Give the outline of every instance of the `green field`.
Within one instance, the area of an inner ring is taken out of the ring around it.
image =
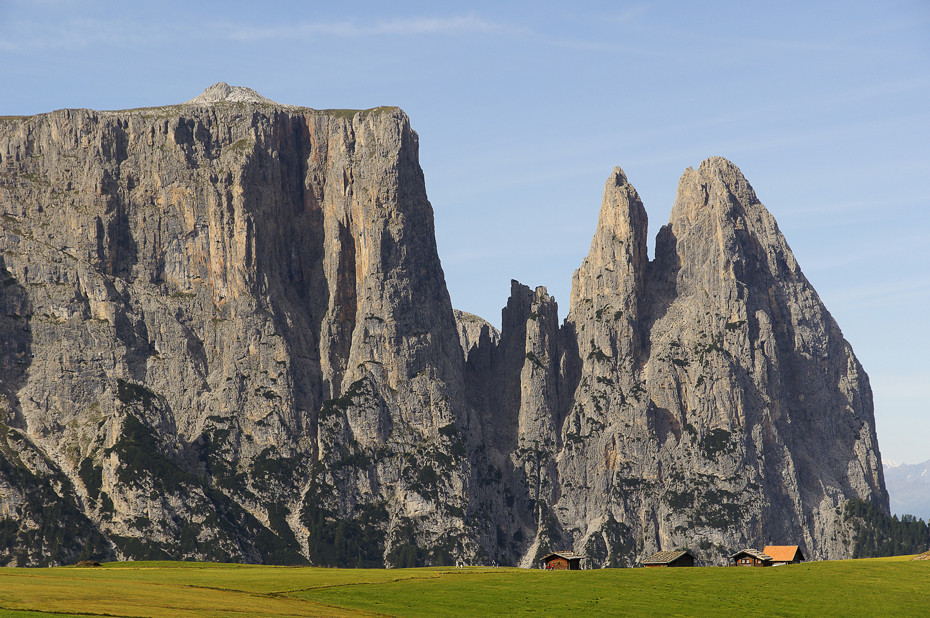
[[[62,567],[42,569],[0,568],[0,616],[330,616],[381,615],[422,616],[451,615],[499,616],[543,613],[561,615],[698,615],[746,613],[780,615],[878,615],[917,616],[930,614],[930,561],[912,561],[905,557],[811,563],[771,568],[620,569],[562,572],[505,568],[358,570],[162,562],[112,563],[99,568]]]

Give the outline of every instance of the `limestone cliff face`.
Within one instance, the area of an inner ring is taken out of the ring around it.
[[[544,552],[563,546],[585,554],[591,566],[630,565],[654,551],[687,546],[706,564],[723,563],[736,547],[797,542],[814,558],[848,557],[848,535],[837,509],[854,496],[887,508],[868,379],[833,320],[802,273],[776,224],[735,165],[715,157],[683,175],[670,223],[658,232],[656,259],[649,261],[646,252],[647,218],[640,199],[619,168],[610,176],[590,252],[574,275],[569,315],[561,328],[545,317],[555,304],[540,287],[535,293],[514,281],[498,345],[479,357],[480,344],[471,347],[490,399],[475,404],[486,408],[488,436],[496,436],[507,490],[530,501],[522,512],[518,498],[509,512],[520,521],[519,563],[531,567]]]
[[[683,175],[669,225],[659,233],[655,293],[651,300],[652,346],[647,382],[675,386],[655,392],[654,401],[684,423],[692,415],[705,423],[697,435],[708,446],[729,431],[728,452],[747,487],[761,486],[756,510],[762,538],[802,540],[813,555],[830,558],[845,557],[847,549],[832,540],[839,528],[834,509],[851,496],[864,497],[887,509],[874,422],[871,392],[867,377],[836,324],[803,274],[779,229],[738,169],[725,159],[713,158]]]
[[[608,185],[592,250],[575,276],[567,327],[577,334],[581,371],[573,407],[565,423],[559,469],[562,492],[556,507],[560,522],[577,549],[622,563],[632,538],[636,553],[685,546],[693,547],[707,562],[720,561],[732,547],[765,543],[800,543],[816,558],[847,556],[835,508],[856,495],[886,506],[868,380],[835,323],[803,275],[776,224],[734,165],[715,157],[683,175],[669,225],[659,231],[655,262],[644,260],[645,216],[634,192],[616,170]]]
[[[412,444],[434,449],[465,412],[451,405],[461,397],[464,364],[432,232],[432,214],[417,161],[417,138],[404,114],[395,108],[329,113],[249,102],[218,103],[118,112],[66,110],[0,124],[0,205],[2,209],[3,303],[2,412],[5,464],[54,487],[60,500],[85,516],[83,530],[105,533],[111,555],[291,561],[330,551],[324,523],[373,508],[378,563],[392,544],[383,538],[403,521],[404,542],[418,544],[426,526],[406,521],[425,510],[397,478]],[[368,466],[353,465],[353,483],[344,495],[332,486],[341,457],[367,461],[376,448],[381,455]],[[431,484],[436,490],[463,485],[459,465]],[[44,468],[21,455],[23,449],[41,452]],[[37,549],[19,562],[42,563],[42,550]],[[30,523],[24,518],[15,538],[28,539]],[[391,492],[379,490],[386,469]],[[444,531],[455,516],[441,515]],[[409,477],[429,462],[415,462]],[[49,480],[64,475],[71,485]]]
[[[499,332],[478,317],[452,310],[439,261],[414,132],[401,110],[321,111],[276,104],[249,90],[219,84],[185,105],[117,112],[69,110],[0,122],[0,563],[49,565],[84,558],[186,558],[353,566],[447,564],[455,561],[533,565],[548,550],[573,548],[588,555],[588,566],[633,564],[645,552],[688,545],[710,564],[745,544],[800,543],[813,558],[849,555],[836,507],[852,496],[871,500],[887,511],[867,377],[826,309],[802,274],[774,221],[733,164],[713,158],[683,175],[671,220],[659,233],[655,260],[646,254],[647,214],[620,168],[609,177],[592,249],[574,277],[568,318],[560,325],[555,298],[514,281]]]

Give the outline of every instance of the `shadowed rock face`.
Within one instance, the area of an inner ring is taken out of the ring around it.
[[[433,448],[443,443],[438,429],[460,422],[463,359],[432,231],[432,214],[417,161],[417,137],[403,112],[392,108],[337,114],[217,102],[210,106],[184,106],[114,113],[68,110],[0,124],[0,203],[3,209],[4,308],[4,439],[25,442],[48,458],[44,465],[75,483],[60,497],[83,513],[111,540],[110,555],[290,561],[315,556],[307,547],[312,540],[324,562],[334,542],[321,529],[330,518],[351,518],[372,503],[382,555],[391,522],[428,509],[406,494],[401,458],[418,444]],[[436,475],[432,490],[463,486],[461,466]],[[358,463],[380,448],[374,467],[340,465],[344,457]],[[336,489],[332,476],[348,468],[358,475]],[[64,554],[29,557],[28,563],[60,560]],[[407,541],[420,544],[420,521]],[[418,460],[407,473],[412,483],[421,465]],[[378,487],[391,484],[390,500]],[[45,471],[20,462],[35,475]]]
[[[702,547],[705,560],[721,559],[731,547],[767,542],[801,542],[815,558],[847,556],[843,527],[834,509],[851,496],[865,496],[884,507],[887,503],[880,467],[869,383],[846,340],[802,273],[775,222],[736,167],[722,158],[712,158],[683,174],[669,224],[659,232],[655,260],[647,265],[642,257],[646,220],[633,189],[625,188],[617,198],[618,172],[609,183],[591,253],[576,273],[567,323],[577,335],[582,374],[562,436],[567,450],[560,456],[560,478],[569,481],[558,504],[564,529],[579,521],[591,523],[573,536],[576,546],[609,554],[612,521],[627,527],[647,551],[683,546]],[[579,489],[569,479],[586,478],[588,486]],[[600,290],[590,282],[613,281]]]
[[[283,107],[219,83],[189,105],[118,112],[69,110],[0,123],[0,563],[51,564],[86,558],[184,558],[370,566],[495,562],[529,564],[552,548],[584,550],[593,565],[631,564],[644,552],[688,545],[711,563],[740,545],[799,542],[815,558],[848,554],[834,508],[850,497],[869,498],[887,510],[867,379],[840,332],[799,269],[777,226],[734,165],[714,158],[683,175],[671,221],[659,232],[656,260],[646,258],[646,210],[619,167],[610,177],[590,254],[574,276],[569,317],[559,326],[555,298],[514,282],[500,333],[477,317],[452,310],[436,248],[432,218],[409,119],[397,108],[329,112]]]

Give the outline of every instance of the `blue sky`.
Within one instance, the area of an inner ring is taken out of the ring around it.
[[[567,312],[571,275],[589,249],[605,181],[613,166],[622,166],[649,211],[651,239],[668,219],[680,173],[711,155],[724,155],[739,166],[778,221],[805,272],[840,325],[872,380],[881,450],[886,460],[913,463],[930,459],[930,326],[930,41],[930,1],[577,3],[477,2],[446,5],[434,2],[109,2],[89,0],[0,0],[0,115],[33,114],[64,107],[117,109],[182,102],[218,81],[248,86],[277,101],[323,109],[401,105],[420,136],[421,160],[435,213],[439,249],[454,305],[499,324],[511,277],[531,286],[545,285]]]

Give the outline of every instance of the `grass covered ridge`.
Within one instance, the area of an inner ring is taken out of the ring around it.
[[[780,615],[842,614],[847,615],[922,615],[930,604],[930,561],[912,561],[907,557],[808,563],[771,568],[614,569],[573,572],[551,572],[510,568],[426,569],[334,569],[163,562],[106,564],[103,568],[0,569],[0,612],[4,615],[56,615],[211,616],[229,613],[260,616],[319,615],[335,616],[378,615],[430,616],[441,615],[506,615],[541,612],[559,615],[660,615],[758,612]]]

